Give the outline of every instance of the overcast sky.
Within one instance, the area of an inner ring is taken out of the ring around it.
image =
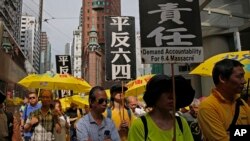
[[[43,19],[48,19],[47,22],[43,22],[43,28],[42,26],[43,31],[46,31],[50,42],[52,46],[52,62],[54,66],[55,56],[55,55],[64,54],[64,47],[66,43],[71,42],[72,42],[73,38],[73,30],[77,29],[77,28],[79,24],[79,19],[80,9],[82,4],[82,0],[44,0],[44,8]],[[123,16],[134,16],[136,21],[136,28],[138,31],[139,23],[139,22],[138,0],[121,0],[121,5],[122,9],[121,11]],[[34,2],[35,0],[30,0]],[[54,19],[51,18],[56,18]]]

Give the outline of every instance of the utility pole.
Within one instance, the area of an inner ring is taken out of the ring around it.
[[[39,45],[39,72],[37,73],[41,73],[41,58],[44,58],[42,57],[41,56],[41,50],[42,52],[41,45],[41,37],[42,29],[43,15],[43,0],[40,0],[39,9],[39,22],[38,20],[39,24],[39,40],[40,38]]]
[[[43,0],[40,0],[39,9],[39,29],[41,33],[42,31],[42,23],[43,19],[42,21],[43,17],[42,19],[43,15]]]

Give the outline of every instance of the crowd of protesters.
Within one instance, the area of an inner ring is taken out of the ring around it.
[[[27,141],[120,141],[167,140],[171,141],[174,139],[177,141],[205,141],[209,140],[222,141],[229,141],[231,128],[235,125],[250,125],[250,110],[248,96],[248,92],[244,89],[246,82],[244,75],[243,65],[236,60],[225,59],[215,64],[212,75],[215,86],[208,97],[194,98],[195,92],[190,83],[182,76],[176,76],[172,77],[165,75],[155,75],[147,83],[145,92],[143,96],[144,104],[134,96],[126,97],[125,92],[128,88],[117,83],[110,88],[110,98],[109,100],[103,87],[99,86],[93,87],[89,93],[89,108],[84,107],[84,109],[79,108],[76,104],[72,103],[70,108],[63,112],[62,106],[59,100],[53,100],[53,93],[49,90],[41,90],[38,98],[37,92],[33,91],[29,92],[23,105],[21,106],[19,116],[20,120],[14,115],[5,109],[4,101],[6,98],[5,94],[0,91],[0,130],[0,141],[22,140]],[[174,114],[173,109],[178,109]],[[175,102],[173,93],[175,95]],[[41,104],[39,101],[40,96]]]

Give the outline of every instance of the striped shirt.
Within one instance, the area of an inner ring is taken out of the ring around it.
[[[109,131],[109,137],[110,137],[112,141],[120,141],[120,138],[117,130],[113,122],[108,118],[103,117],[103,119],[101,125],[98,125],[95,121],[90,113],[89,113],[79,120],[76,125],[77,136],[77,140],[80,141],[85,141],[90,139],[93,141],[103,141],[105,138],[104,132],[107,131],[105,132]]]
[[[29,119],[27,119],[26,123],[29,124],[31,120],[32,117],[38,117],[39,122],[38,123],[37,125],[33,125],[34,129],[31,139],[31,141],[50,141],[54,140],[53,130],[54,126],[54,121],[53,117],[52,112],[50,109],[46,115],[44,115],[42,114],[41,109],[38,109],[31,113]]]

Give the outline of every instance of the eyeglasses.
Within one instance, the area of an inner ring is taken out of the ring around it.
[[[35,99],[37,97],[29,97],[29,99]]]
[[[98,105],[99,104],[103,104],[104,101],[107,105],[108,101],[108,99],[101,98],[97,100]]]

